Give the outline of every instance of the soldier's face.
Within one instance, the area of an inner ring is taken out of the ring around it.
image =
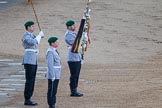
[[[75,25],[71,25],[73,26],[70,26],[70,29],[73,31],[75,31],[75,27],[76,29]]]
[[[28,31],[33,32],[34,30],[34,25],[32,25],[28,27]]]
[[[54,42],[51,44],[52,47],[57,48],[59,44],[58,40]]]

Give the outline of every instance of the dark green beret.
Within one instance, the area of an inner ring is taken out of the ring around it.
[[[72,20],[68,20],[66,23],[66,26],[71,26],[75,24],[76,23]]]
[[[34,25],[34,22],[32,21],[28,21],[23,25],[26,27],[33,25]]]
[[[59,38],[53,36],[48,39],[48,43],[51,43],[57,41],[58,39]]]

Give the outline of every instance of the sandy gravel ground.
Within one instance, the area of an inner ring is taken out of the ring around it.
[[[34,0],[35,9],[39,18],[40,24],[46,36],[41,42],[39,49],[40,49],[39,58],[40,62],[45,63],[45,53],[48,46],[47,40],[51,35],[55,35],[59,37],[60,43],[59,52],[60,52],[63,64],[62,79],[60,80],[57,98],[57,108],[131,108],[161,108],[162,106],[162,52],[162,1],[160,0],[92,0],[91,6],[92,10],[91,15],[92,19],[91,24],[91,35],[92,41],[85,55],[85,61],[82,68],[79,85],[79,91],[85,93],[85,96],[80,98],[73,98],[69,96],[69,74],[66,62],[66,48],[64,40],[64,34],[66,30],[65,23],[68,19],[73,19],[76,21],[76,25],[79,26],[80,19],[82,16],[87,1],[81,0]],[[13,58],[21,58],[23,54],[23,49],[21,43],[21,38],[24,31],[23,25],[26,20],[35,20],[31,5],[27,4],[27,1],[22,2],[24,3],[9,8],[8,10],[0,11],[0,32],[1,36],[0,43],[0,53],[1,55]],[[40,103],[36,108],[48,108],[46,100],[47,82],[43,77],[42,80],[37,80],[36,83],[35,93],[33,99]],[[14,96],[12,101],[4,104],[5,107],[28,108],[23,105],[23,92]],[[35,35],[38,33],[38,27],[36,27]]]

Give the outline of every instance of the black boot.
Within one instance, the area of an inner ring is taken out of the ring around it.
[[[82,97],[84,95],[81,93],[77,92],[77,90],[75,89],[73,90],[71,90],[71,95],[69,96],[76,97]]]
[[[32,99],[25,99],[24,105],[35,106],[39,104],[30,100]]]

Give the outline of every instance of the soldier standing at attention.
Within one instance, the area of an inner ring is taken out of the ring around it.
[[[33,94],[34,90],[35,80],[37,68],[37,66],[38,60],[37,62],[38,49],[37,47],[40,42],[41,38],[44,37],[44,34],[41,30],[37,36],[35,36],[32,34],[34,30],[34,22],[32,21],[28,21],[24,24],[26,31],[23,36],[22,39],[22,43],[25,50],[24,57],[23,55],[22,65],[24,65],[25,73],[25,79],[26,79],[24,91],[24,99],[25,97],[24,105],[34,106],[39,104],[37,103],[32,101],[31,98]]]
[[[55,108],[56,100],[56,95],[59,81],[61,73],[61,61],[58,51],[57,53],[57,48],[59,44],[58,39],[57,37],[51,37],[48,39],[49,47],[47,50],[46,55],[47,66],[48,68],[47,72],[46,77],[48,80],[48,85],[47,98],[47,102],[49,106],[49,108]]]
[[[68,55],[67,60],[70,72],[70,83],[69,86],[70,84],[71,95],[69,95],[75,97],[79,97],[83,96],[83,94],[78,92],[77,90],[79,77],[81,68],[81,54],[79,53],[75,53],[71,52],[71,49],[76,37],[75,28],[75,22],[72,20],[70,20],[66,22],[67,30],[65,34],[65,41],[67,45],[68,49]]]

